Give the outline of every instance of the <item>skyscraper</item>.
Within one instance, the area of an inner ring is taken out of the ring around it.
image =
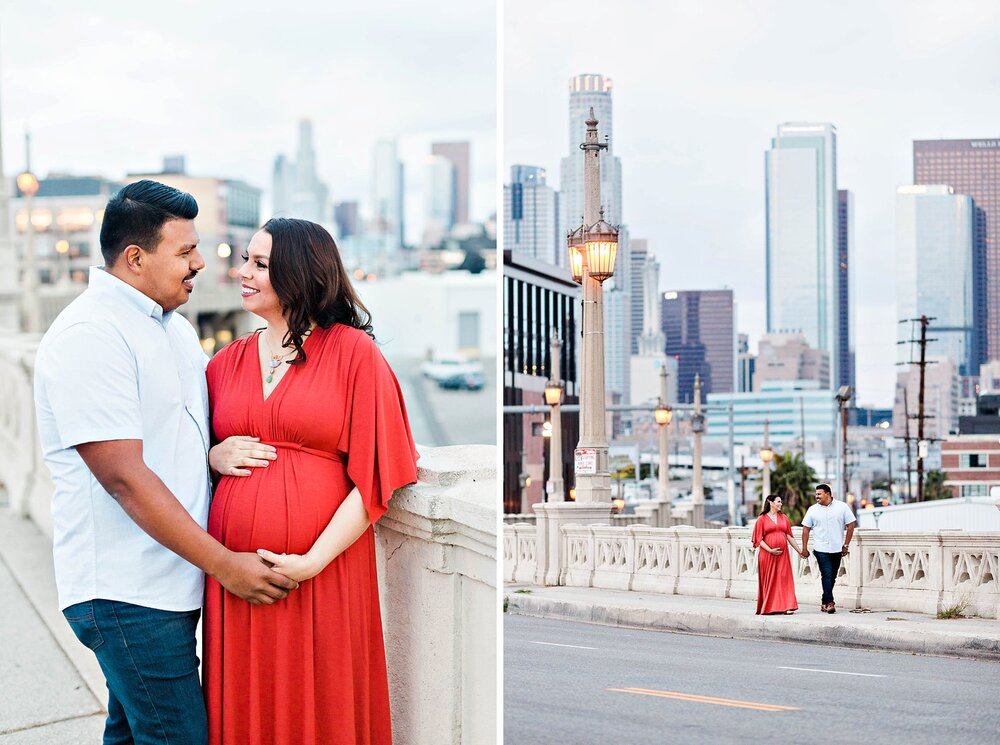
[[[272,185],[273,205],[273,214],[304,219],[319,223],[329,223],[328,196],[327,186],[318,179],[311,121],[304,119],[299,122],[299,141],[296,161],[292,162],[279,154],[275,160]]]
[[[382,139],[375,144],[372,156],[371,209],[372,207],[370,233],[387,237],[387,251],[399,250],[404,244],[404,176],[403,165],[398,156],[396,140]]]
[[[949,185],[959,194],[971,196],[975,203],[975,228],[973,264],[973,325],[975,329],[972,355],[977,364],[1000,358],[1000,138],[986,139],[938,140],[913,141],[914,185]]]
[[[899,186],[896,205],[897,316],[900,321],[926,315],[932,319],[927,355],[949,357],[962,375],[978,374],[978,366],[973,358],[973,280],[972,266],[974,238],[974,202],[969,196],[954,193],[950,186],[941,185]],[[899,348],[899,361],[904,362],[914,358],[918,350],[902,344]],[[910,340],[911,324],[900,324],[899,341]]]
[[[518,254],[526,255],[552,265],[559,265],[560,250],[562,243],[558,234],[558,193],[546,183],[546,173],[543,168],[515,164],[511,169],[511,182],[504,187],[504,219],[503,248]]]
[[[710,393],[730,393],[735,391],[735,349],[734,306],[732,289],[718,290],[692,290],[670,291],[663,294],[662,307],[663,332],[666,337],[666,355],[678,359],[678,400],[687,404],[693,400],[694,378],[696,373],[700,375],[703,395]]]
[[[839,294],[838,209],[836,166],[836,128],[831,124],[788,123],[779,125],[765,159],[766,195],[766,270],[767,332],[801,330],[811,346],[826,350],[830,355],[833,380],[841,381],[839,334],[841,322]]]
[[[469,222],[470,159],[470,142],[432,143],[432,154],[447,158],[454,166],[453,212],[454,216],[454,222],[459,224]]]
[[[853,280],[854,272],[854,194],[847,190],[838,190],[838,324],[838,360],[839,378],[834,381],[837,387],[848,385],[856,389],[855,364],[855,330],[854,309],[855,305],[853,293],[856,286]]]
[[[427,227],[437,231],[448,231],[455,223],[455,205],[454,194],[456,174],[455,166],[448,158],[438,155],[429,155],[426,161],[426,177],[425,196]]]
[[[599,134],[607,141],[608,149],[601,155],[601,203],[604,208],[604,220],[615,225],[622,223],[621,199],[622,195],[620,160],[614,154],[611,79],[598,74],[581,74],[569,80],[569,155],[562,159],[560,171],[560,235],[565,236],[567,232],[581,224],[584,210],[584,161],[577,146],[585,140],[586,122],[592,108],[599,123]]]
[[[630,298],[630,318],[631,328],[630,341],[630,355],[643,354],[640,350],[640,337],[647,327],[644,317],[646,313],[645,287],[648,262],[652,262],[658,269],[659,264],[655,261],[655,257],[648,254],[648,241],[644,239],[632,239],[630,243],[629,259],[630,263],[628,269],[630,273],[629,284],[632,291]],[[654,294],[659,295],[658,288]]]
[[[614,155],[611,79],[599,74],[580,74],[569,80],[568,139],[569,154],[561,160],[559,204],[560,219],[559,234],[562,244],[567,233],[581,224],[584,212],[584,161],[578,146],[585,140],[586,123],[592,109],[598,124],[599,135],[608,145],[600,160],[601,201],[604,219],[613,225],[621,225],[615,276],[604,283],[606,388],[614,395],[620,395],[622,400],[629,400],[629,362],[632,351],[632,296],[641,294],[640,285],[634,287],[631,267],[629,234],[622,217],[622,176],[620,159]],[[559,251],[562,261],[566,262],[565,251]]]
[[[334,204],[334,221],[336,225],[338,238],[347,238],[359,234],[359,206],[357,201],[345,201]]]

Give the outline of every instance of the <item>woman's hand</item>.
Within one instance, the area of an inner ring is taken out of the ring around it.
[[[246,468],[266,467],[269,463],[277,458],[276,450],[273,446],[261,443],[259,438],[240,436],[230,436],[209,450],[209,464],[212,470],[220,475],[245,477],[251,475],[251,471]]]
[[[278,554],[262,549],[258,549],[257,554],[271,565],[272,570],[298,582],[302,582],[319,574],[325,567],[308,554],[303,555],[295,554]]]
[[[780,548],[773,548],[768,547],[768,550],[774,555],[781,555],[784,551]]]

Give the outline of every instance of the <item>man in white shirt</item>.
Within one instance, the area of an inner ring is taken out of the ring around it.
[[[811,532],[815,532],[815,548],[813,553],[817,560],[821,574],[822,588],[821,611],[832,614],[836,612],[833,594],[833,588],[841,563],[842,557],[847,555],[848,547],[853,535],[856,519],[846,503],[833,499],[829,484],[819,484],[815,490],[816,504],[809,507],[802,521],[802,558],[808,558],[808,543]]]
[[[206,533],[211,488],[207,460],[210,436],[204,354],[193,326],[175,310],[189,299],[197,274],[204,266],[193,221],[199,210],[192,196],[151,180],[125,186],[107,203],[100,236],[106,266],[91,268],[89,288],[60,314],[42,339],[36,361],[35,399],[42,450],[55,486],[52,502],[55,570],[60,607],[79,640],[95,652],[110,688],[104,745],[135,742],[201,745],[207,741],[204,704],[199,679],[194,635],[203,599],[204,572],[208,572],[234,594],[255,604],[270,604],[285,597],[297,584],[272,571],[256,554],[231,552]]]

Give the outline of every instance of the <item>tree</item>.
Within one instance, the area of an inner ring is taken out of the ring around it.
[[[783,454],[776,453],[774,459],[774,468],[770,477],[771,492],[782,497],[783,503],[783,510],[793,524],[799,524],[812,501],[811,497],[818,482],[815,470],[796,452],[790,451]],[[764,500],[760,494],[762,485],[758,485],[756,492],[759,497],[758,506]]]
[[[952,498],[952,491],[945,486],[947,478],[947,474],[940,470],[931,470],[926,473],[924,483],[923,496],[925,501]]]

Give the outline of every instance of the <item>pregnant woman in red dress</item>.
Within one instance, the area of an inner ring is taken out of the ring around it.
[[[781,513],[782,501],[781,496],[769,495],[765,501],[765,509],[756,521],[751,538],[752,546],[759,548],[758,563],[758,573],[757,614],[790,614],[798,608],[790,559],[787,549],[788,542],[794,547],[797,553],[801,553],[797,542],[792,534],[790,519]]]
[[[283,600],[270,605],[250,605],[207,578],[204,632],[204,681],[211,745],[384,745],[391,742],[389,701],[376,572],[372,524],[380,518],[394,489],[416,481],[416,453],[397,380],[370,335],[370,318],[353,291],[332,238],[322,227],[302,220],[272,219],[250,241],[241,274],[244,308],[266,320],[267,327],[227,346],[212,359],[207,371],[215,446],[209,456],[213,469],[221,475],[210,511],[209,532],[231,550],[255,551],[277,571],[301,583]]]

